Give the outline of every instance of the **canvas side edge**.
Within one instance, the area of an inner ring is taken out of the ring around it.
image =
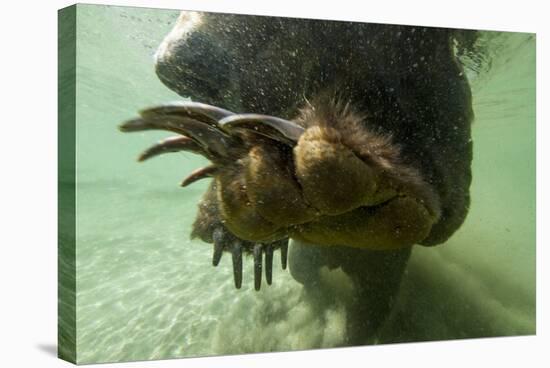
[[[76,154],[76,40],[76,4],[58,11],[58,357],[62,359],[73,363],[77,363],[76,338]]]

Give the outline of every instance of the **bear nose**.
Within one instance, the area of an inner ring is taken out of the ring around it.
[[[180,95],[186,97],[192,96],[210,103],[219,103],[221,91],[227,91],[230,85],[231,63],[229,54],[217,43],[206,35],[192,28],[183,34],[179,33],[177,38],[169,34],[157,51],[155,67],[157,75],[164,84]]]

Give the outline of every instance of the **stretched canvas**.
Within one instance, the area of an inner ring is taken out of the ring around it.
[[[78,4],[59,11],[59,357],[78,364],[285,351],[380,344],[535,334],[535,34],[183,11]]]

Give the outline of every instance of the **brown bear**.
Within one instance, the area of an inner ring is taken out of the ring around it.
[[[414,244],[431,246],[443,243],[461,226],[468,212],[471,177],[472,144],[470,128],[473,118],[470,87],[456,55],[474,44],[476,32],[436,28],[207,13],[183,12],[173,30],[163,41],[156,54],[156,72],[163,83],[182,96],[197,100],[145,109],[138,118],[121,125],[123,131],[161,129],[180,133],[144,151],[141,160],[166,152],[185,150],[204,155],[213,164],[191,174],[182,185],[207,177],[214,178],[200,205],[192,236],[214,244],[214,265],[218,264],[224,250],[232,253],[235,283],[239,289],[242,281],[242,252],[254,255],[256,289],[260,288],[263,270],[270,285],[274,250],[280,249],[284,268],[288,251],[291,275],[313,293],[332,293],[321,286],[319,270],[324,266],[344,271],[353,283],[354,297],[347,303],[349,344],[364,343],[372,340],[389,313]],[[288,238],[293,240],[288,250]]]

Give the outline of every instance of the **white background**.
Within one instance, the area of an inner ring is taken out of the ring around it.
[[[61,0],[11,1],[4,1],[1,9],[0,78],[1,97],[0,136],[0,367],[62,367],[70,364],[55,358],[57,297],[56,189],[57,31],[57,9],[73,3]],[[345,20],[533,32],[537,33],[537,309],[537,337],[485,339],[431,343],[422,343],[284,353],[116,364],[116,367],[194,367],[229,366],[248,367],[260,365],[267,367],[301,365],[327,367],[359,366],[456,367],[472,366],[501,367],[542,367],[550,362],[550,348],[548,310],[548,251],[544,249],[548,236],[548,196],[543,189],[549,186],[545,160],[548,156],[548,119],[549,17],[543,1],[406,1],[390,1],[386,0],[356,1],[340,0],[312,5],[296,0],[259,1],[245,0],[208,1],[174,0],[113,0],[87,2],[170,8]]]

